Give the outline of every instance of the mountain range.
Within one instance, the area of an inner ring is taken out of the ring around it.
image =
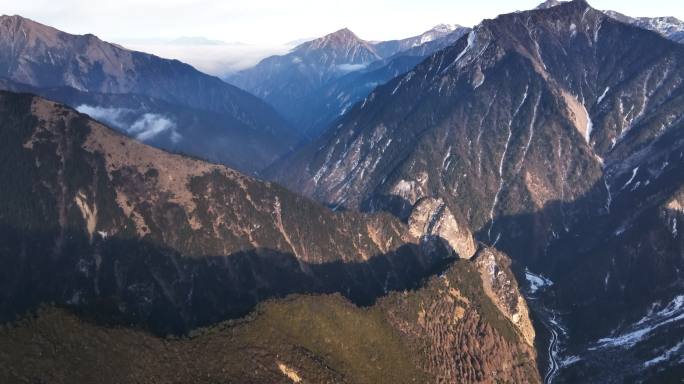
[[[532,10],[501,15],[470,28],[444,24],[408,39],[379,42],[365,41],[346,29],[299,45],[286,55],[274,56],[228,79],[243,90],[182,63],[108,44],[91,35],[71,35],[17,16],[0,17],[0,187],[0,382],[71,382],[478,383],[678,383],[684,375],[684,62],[680,22],[673,18],[635,18],[592,8],[585,0],[549,1]]]
[[[373,315],[353,308],[347,300],[321,298],[321,307],[347,314],[353,322],[340,324],[352,332],[354,323],[376,322],[367,326],[378,347],[402,346],[390,356],[400,356],[412,376],[399,378],[405,383],[422,376],[446,377],[458,381],[483,377],[501,359],[518,362],[499,372],[505,378],[539,377],[535,372],[534,334],[526,305],[509,268],[510,259],[495,250],[479,249],[478,255],[455,253],[450,244],[458,239],[440,237],[439,228],[452,229],[448,218],[426,225],[429,217],[417,216],[409,226],[386,214],[336,213],[271,183],[258,181],[228,168],[156,149],[124,136],[70,108],[32,95],[2,92],[0,98],[1,164],[12,162],[17,166],[0,168],[4,182],[0,188],[0,247],[3,267],[0,315],[5,323],[45,302],[73,311],[96,325],[80,324],[63,311],[47,310],[59,322],[66,321],[74,335],[58,334],[54,337],[78,337],[77,345],[87,347],[93,340],[80,338],[79,333],[107,334],[93,365],[116,364],[99,358],[115,354],[120,338],[108,326],[134,325],[158,335],[178,334],[250,313],[259,302],[292,294],[341,294],[358,305],[371,305],[392,291],[418,290],[410,296],[398,292],[377,306]],[[265,338],[257,342],[246,335],[259,332],[278,316],[302,316],[301,322],[281,324],[308,327],[311,319],[296,306],[310,306],[315,320],[317,298],[281,303],[243,326],[229,327],[205,339],[219,342],[234,332],[246,332],[245,338],[227,342],[227,348],[248,349],[242,357],[261,360],[272,368],[264,372],[250,372],[255,381],[265,380],[281,364],[295,364],[302,377],[321,374],[335,382],[345,382],[349,376],[367,382],[393,368],[391,359],[359,369],[357,354],[376,360],[375,353],[362,346],[329,346],[307,351],[306,347],[340,335],[316,322],[321,339],[309,340],[305,334],[267,346]],[[35,349],[26,350],[18,362],[12,350],[17,333],[3,333],[0,360],[5,383],[49,377],[68,383],[102,373],[95,368],[62,370],[62,353],[40,358],[47,366],[37,370],[31,364]],[[139,371],[108,376],[104,381],[135,380],[158,374],[156,363]],[[413,356],[405,350],[412,342],[427,347],[425,355]],[[53,333],[29,322],[27,332]],[[174,347],[190,354],[187,343],[176,343]],[[438,272],[443,274],[426,285],[423,280]],[[221,364],[220,356],[213,356],[207,364]],[[193,369],[183,374],[205,375]],[[479,339],[487,340],[486,346],[478,347]],[[220,375],[238,375],[235,370]],[[455,351],[447,358],[443,351]]]
[[[230,76],[226,80],[267,101],[299,130],[309,137],[315,137],[325,129],[333,120],[366,95],[376,86],[411,68],[427,55],[447,46],[465,33],[469,29],[456,25],[441,24],[417,36],[399,40],[373,42],[362,40],[348,29],[343,29],[318,39],[301,44],[285,55],[266,58],[254,67]]]
[[[271,107],[259,99],[214,77],[206,75],[183,63],[129,50],[102,41],[93,35],[72,35],[18,16],[1,16],[0,21],[0,77],[4,78],[3,89],[28,91],[43,95],[89,112],[95,117],[132,135],[163,148],[187,153],[232,165],[247,172],[254,172],[269,164],[299,141],[299,137]]]
[[[617,21],[579,0],[539,10],[504,15],[483,22],[453,45],[429,57],[407,73],[379,87],[342,117],[336,126],[274,167],[270,175],[286,186],[341,210],[386,211],[407,221],[425,199],[437,199],[450,210],[459,228],[468,228],[479,241],[507,252],[515,261],[554,280],[550,301],[566,314],[563,347],[573,364],[560,369],[575,380],[602,382],[617,373],[603,370],[591,347],[612,355],[613,365],[623,367],[622,379],[656,367],[633,365],[638,356],[655,358],[669,348],[679,348],[672,340],[657,344],[663,334],[680,332],[681,291],[682,249],[680,229],[672,225],[681,219],[676,196],[682,185],[682,69],[683,47],[652,32]],[[623,328],[636,325],[653,307],[662,308],[672,302],[678,315],[655,332],[628,345],[616,344],[621,353],[596,347],[597,341],[618,338]],[[552,356],[553,379],[561,362]],[[561,354],[558,344],[553,344],[548,354]],[[563,301],[554,299],[563,291]],[[677,364],[664,359],[659,364]],[[606,248],[606,238],[614,245]]]

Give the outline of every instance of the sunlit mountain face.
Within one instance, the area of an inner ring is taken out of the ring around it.
[[[136,40],[195,50],[194,62],[212,63],[212,76],[184,62],[110,44],[95,36],[70,34],[21,16],[0,16],[0,329],[0,383],[146,382],[269,383],[676,383],[684,378],[684,51],[681,21],[673,17],[641,17],[636,13],[599,10],[583,0],[548,1],[533,9],[509,13],[511,5],[500,6],[502,15],[470,25],[444,7],[438,24],[420,33],[407,21],[405,37],[373,41],[331,22],[328,35],[282,44],[292,31],[283,29],[272,40],[283,49],[253,56],[225,49],[238,39],[185,38]],[[255,15],[237,5],[213,7],[210,1],[199,30],[210,28],[225,13],[225,23],[243,24]],[[176,4],[150,17],[160,28],[181,13],[188,21],[172,29],[176,36],[185,36],[197,10]],[[373,25],[397,31],[402,6],[395,3]],[[468,4],[460,17],[492,4]],[[349,25],[364,26],[361,12]],[[375,12],[378,3],[358,11]],[[275,5],[269,11],[291,14]],[[130,10],[150,10],[148,3]]]

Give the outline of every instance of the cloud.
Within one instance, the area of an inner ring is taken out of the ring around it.
[[[170,139],[174,144],[180,141],[182,137],[177,131],[176,123],[170,118],[160,114],[150,113],[142,113],[135,110],[126,108],[117,108],[94,106],[83,104],[76,108],[79,112],[87,114],[93,118],[124,131],[139,140],[144,141],[148,141],[162,134],[168,134]]]
[[[350,64],[341,64],[337,66],[337,69],[342,72],[351,72],[361,70],[367,67],[368,64],[354,64],[348,63]]]
[[[254,66],[261,60],[272,55],[286,54],[293,47],[286,45],[253,45],[237,43],[208,44],[204,43],[194,43],[190,41],[165,41],[121,40],[117,42],[127,48],[154,54],[161,57],[175,59],[185,62],[206,73],[223,78],[241,70]]]
[[[95,119],[118,128],[123,128],[125,125],[125,119],[127,115],[133,112],[133,110],[124,108],[107,108],[83,104],[77,107],[77,111],[87,114]]]
[[[129,133],[134,134],[136,138],[142,141],[149,140],[163,133],[168,132],[171,134],[171,139],[175,144],[179,141],[181,137],[176,131],[176,124],[169,119],[159,114],[146,113],[132,124],[128,130]]]

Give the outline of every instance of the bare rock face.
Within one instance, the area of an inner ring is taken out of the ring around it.
[[[470,259],[475,254],[476,248],[475,242],[470,232],[465,225],[459,225],[454,216],[441,198],[423,198],[416,203],[409,219],[409,231],[414,236],[422,238],[431,238],[436,237],[446,241],[451,248],[457,253],[460,258]]]
[[[484,290],[488,297],[495,303],[497,307],[519,330],[528,345],[534,346],[535,332],[529,316],[529,310],[525,301],[520,292],[520,290],[515,278],[510,270],[510,259],[504,254],[493,248],[485,248],[478,253],[475,260],[476,264],[481,276]]]
[[[684,188],[681,188],[660,210],[660,216],[664,223],[668,228],[674,238],[678,237],[680,231],[684,225]]]

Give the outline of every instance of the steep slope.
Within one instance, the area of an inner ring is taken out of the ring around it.
[[[387,215],[337,214],[272,184],[257,181],[225,167],[166,153],[125,137],[65,107],[27,94],[1,93],[2,177],[0,213],[3,289],[0,312],[5,319],[45,301],[73,305],[145,325],[160,332],[175,331],[248,312],[258,301],[295,292],[340,292],[360,303],[368,303],[389,290],[411,287],[452,257],[447,241],[415,238],[406,226]]]
[[[226,79],[231,83],[260,97],[270,103],[284,116],[293,120],[305,106],[298,103],[303,97],[332,79],[361,68],[381,58],[370,43],[359,38],[352,32],[345,28],[315,40],[301,44],[285,55],[266,58],[254,67],[240,72]]]
[[[71,35],[18,16],[1,16],[0,21],[0,77],[32,87],[32,91],[49,96],[59,95],[59,100],[79,108],[68,96],[79,90],[83,96],[95,95],[91,98],[81,97],[82,104],[103,110],[102,116],[129,113],[131,121],[124,119],[115,127],[125,129],[139,121],[140,129],[157,130],[154,136],[163,147],[191,152],[196,155],[216,154],[217,160],[235,165],[248,164],[247,160],[233,154],[243,147],[255,149],[255,156],[249,160],[255,165],[245,170],[251,172],[266,165],[286,151],[298,141],[298,137],[270,106],[253,96],[214,77],[202,73],[183,63],[129,50],[102,41],[92,35]],[[227,144],[222,155],[214,148],[198,144],[195,138],[210,135]],[[111,100],[105,101],[97,94],[145,96],[152,101],[133,104],[113,95]],[[166,118],[165,127],[151,127],[149,115],[157,115],[157,120]],[[200,120],[190,125],[182,124],[194,115]],[[201,123],[210,119],[216,122],[208,129]],[[174,108],[185,109],[184,117],[177,116]],[[233,137],[233,133],[242,131],[252,134]],[[74,89],[54,93],[54,87]],[[262,141],[269,152],[258,148]]]
[[[348,112],[330,132],[292,156],[275,174],[276,179],[334,207],[372,211],[385,210],[409,221],[425,198],[437,198],[448,207],[460,229],[467,226],[480,240],[506,251],[522,266],[547,273],[557,283],[549,290],[547,307],[558,305],[557,294],[564,294],[563,310],[572,311],[565,348],[586,352],[587,339],[612,332],[629,312],[642,317],[652,302],[666,302],[681,293],[682,269],[681,249],[661,221],[651,220],[683,184],[681,168],[684,59],[683,47],[657,34],[616,21],[578,0],[539,10],[505,15],[485,21],[454,45],[431,56],[414,69],[372,92],[364,101]],[[600,248],[599,242],[614,233],[641,222],[640,251],[627,256],[618,249]],[[613,372],[599,362],[594,378],[584,377],[584,381],[601,381],[600,375],[628,375],[628,371]],[[608,273],[612,290],[597,301],[595,289]],[[648,277],[652,284],[637,296],[629,294],[638,291]],[[650,353],[667,345],[653,342]],[[650,270],[654,273],[634,280],[643,270]],[[584,321],[605,316],[605,321]]]
[[[432,213],[439,200],[424,200],[425,211],[416,212],[408,226],[386,214],[336,213],[272,184],[258,181],[227,168],[155,149],[123,136],[69,108],[32,95],[0,92],[0,179],[0,249],[0,321],[0,375],[2,382],[33,381],[68,382],[93,380],[111,382],[214,380],[249,382],[304,380],[336,382],[378,382],[380,377],[399,382],[438,380],[481,383],[539,381],[529,312],[504,254],[485,248],[456,256],[452,250],[475,247],[468,231],[459,231],[447,207]],[[311,296],[263,304],[247,319],[188,334],[194,328],[246,315],[263,301],[295,293],[314,294],[337,292],[367,308],[359,308],[339,297]],[[17,323],[17,316],[42,304],[52,303],[63,309],[40,311]],[[178,332],[190,337],[161,339],[123,326],[148,329],[159,336]],[[454,256],[474,257],[470,260],[455,260]]]
[[[248,173],[255,173],[274,160],[281,153],[290,147],[284,144],[291,141],[286,137],[247,127],[241,122],[227,115],[169,103],[162,100],[136,94],[113,94],[84,92],[68,87],[39,88],[5,79],[0,79],[0,89],[37,94],[49,99],[73,106],[78,110],[128,135],[153,146],[174,152],[194,155],[213,162],[227,165]]]
[[[91,381],[118,383],[159,381],[166,382],[199,382],[290,383],[294,382],[373,383],[457,382],[461,383],[540,382],[535,363],[535,353],[506,318],[500,315],[483,288],[477,269],[465,261],[456,264],[440,278],[435,277],[417,291],[393,294],[369,308],[359,308],[338,296],[298,296],[262,304],[255,313],[240,321],[223,323],[193,332],[190,337],[179,339],[160,339],[138,331],[101,327],[79,319],[63,310],[42,309],[35,318],[28,318],[0,331],[0,380],[8,383],[25,380],[61,383]]]

